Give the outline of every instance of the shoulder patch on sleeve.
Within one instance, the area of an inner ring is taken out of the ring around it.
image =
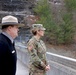
[[[28,50],[32,50],[34,47],[34,41],[33,40],[29,40],[28,44],[27,45]]]

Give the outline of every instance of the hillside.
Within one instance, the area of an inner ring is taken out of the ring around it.
[[[76,59],[76,44],[66,45],[59,45],[59,46],[47,44],[46,43],[47,47],[47,51],[50,52],[64,56],[74,58]]]

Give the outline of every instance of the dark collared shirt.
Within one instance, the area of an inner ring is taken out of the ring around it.
[[[14,42],[13,38],[7,33],[6,32],[2,32],[2,34],[6,36],[10,39],[12,43]]]

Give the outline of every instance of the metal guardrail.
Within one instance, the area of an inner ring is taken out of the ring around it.
[[[64,56],[52,53],[48,52],[47,53],[47,54],[57,57],[64,59],[71,61],[76,62],[76,59]]]
[[[47,56],[49,60],[59,63],[68,67],[72,68],[76,70],[76,59],[64,56],[52,53],[48,52],[47,51]]]
[[[55,69],[52,69],[58,73],[56,75],[76,75],[76,59],[64,56],[52,53],[48,52],[47,53],[47,57],[51,66],[53,66],[51,67]],[[54,72],[50,71],[49,73],[53,73],[50,75],[54,75],[56,74]],[[49,75],[50,74],[48,74],[48,75]]]

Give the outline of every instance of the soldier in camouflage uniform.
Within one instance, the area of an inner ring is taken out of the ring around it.
[[[46,30],[43,26],[42,24],[33,24],[32,26],[32,30],[31,31],[34,36],[30,39],[27,45],[29,54],[30,54],[30,68],[29,75],[46,75],[46,71],[50,69],[50,67],[47,62],[46,59],[46,47],[44,43],[40,38],[43,36],[44,36],[44,31]]]

